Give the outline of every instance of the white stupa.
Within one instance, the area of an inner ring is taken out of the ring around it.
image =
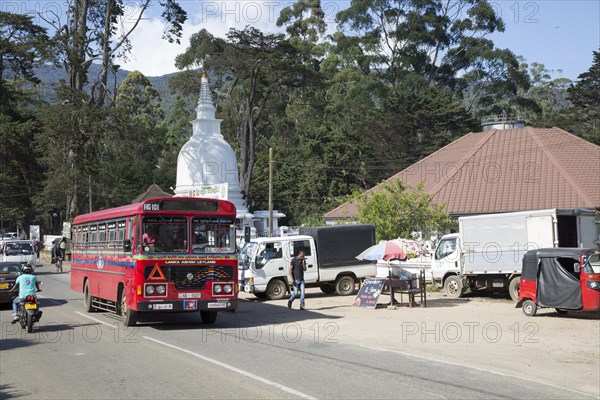
[[[196,109],[197,115],[196,119],[191,122],[193,126],[193,132],[192,136],[180,151],[178,157],[175,196],[183,196],[213,198],[229,200],[237,207],[237,226],[240,232],[244,232],[244,228],[250,227],[252,237],[266,235],[269,231],[268,227],[269,211],[257,211],[253,214],[245,207],[241,192],[236,155],[230,144],[226,141],[221,133],[220,126],[222,120],[215,118],[216,109],[213,103],[207,76],[204,72],[201,82],[200,98]],[[278,220],[286,215],[273,209],[273,234],[278,235],[288,230],[278,227]],[[243,239],[243,235],[239,234],[238,238]]]
[[[229,143],[224,139],[220,129],[221,120],[215,118],[216,109],[213,103],[207,76],[204,72],[201,82],[200,98],[196,109],[197,115],[196,119],[191,122],[193,126],[193,135],[181,149],[178,156],[175,195],[182,196],[216,198],[228,200],[235,204],[240,226],[251,225],[253,216],[245,207],[240,188],[238,170],[235,152]]]

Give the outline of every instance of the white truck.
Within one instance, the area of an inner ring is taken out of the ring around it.
[[[442,288],[449,297],[459,297],[468,291],[508,289],[511,297],[516,302],[518,298],[522,256],[529,250],[552,247],[573,247],[586,248],[595,247],[599,242],[599,232],[598,217],[593,209],[583,209],[561,208],[553,209],[459,217],[459,233],[444,235],[437,245],[431,267],[433,283]]]
[[[300,228],[298,235],[277,237],[255,238],[245,244],[240,252],[238,261],[240,290],[254,294],[257,298],[280,299],[285,297],[291,283],[288,276],[291,259],[298,254],[298,250],[304,250],[307,268],[304,275],[306,287],[318,287],[325,293],[331,294],[336,292],[340,295],[352,295],[359,279],[376,275],[376,262],[359,260],[355,257],[369,247],[375,244],[375,231],[372,225],[353,224],[310,228]]]

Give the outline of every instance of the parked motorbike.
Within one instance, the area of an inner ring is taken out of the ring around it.
[[[38,304],[36,296],[30,295],[20,302],[18,306],[18,312],[19,322],[22,329],[28,328],[27,329],[28,334],[33,332],[33,324],[39,321],[42,315],[42,311],[39,310]]]

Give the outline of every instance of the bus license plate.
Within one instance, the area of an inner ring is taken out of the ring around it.
[[[158,310],[168,310],[173,309],[173,305],[171,304],[154,304],[153,307],[153,309]]]
[[[208,308],[225,308],[227,307],[227,303],[221,302],[217,302],[215,303],[208,303]]]
[[[37,304],[32,304],[26,303],[25,305],[25,309],[28,310],[38,309],[37,308]]]
[[[201,293],[179,293],[178,296],[178,298],[183,299],[196,299],[201,298]]]

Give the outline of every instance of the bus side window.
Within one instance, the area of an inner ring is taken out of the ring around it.
[[[132,245],[131,248],[135,248],[137,253],[138,252],[140,251],[139,237],[137,243],[134,242],[135,236],[134,238],[135,228],[135,221],[133,217],[129,217],[127,221],[127,233],[123,239],[128,239],[130,240]]]

